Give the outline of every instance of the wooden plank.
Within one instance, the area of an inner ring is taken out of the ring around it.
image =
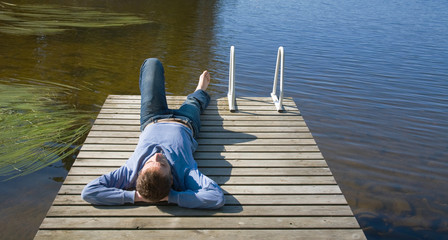
[[[252,146],[248,146],[226,145],[201,145],[197,148],[196,152],[319,152],[319,148],[315,145],[289,145],[287,146],[283,145],[272,147],[273,145]]]
[[[259,126],[263,127],[268,126],[273,126],[271,127],[278,126],[282,127],[291,126],[302,126],[302,127],[306,126],[305,122],[298,119],[296,120],[285,121],[285,120],[281,121],[277,121],[274,119],[272,120],[261,120],[257,121],[251,120],[253,121],[243,120],[228,120],[224,121],[220,120],[213,120],[201,121],[201,125],[204,126]]]
[[[242,176],[314,176],[321,176],[332,175],[329,168],[293,168],[288,168],[230,168],[230,172],[228,168],[199,168],[201,171],[203,173],[210,176],[225,176],[229,175]]]
[[[223,124],[237,124],[235,122],[247,121],[251,121],[255,122],[260,121],[270,121],[274,124],[281,124],[287,122],[300,122],[304,121],[303,117],[299,115],[281,115],[281,117],[280,118],[278,114],[274,115],[244,115],[240,114],[226,115],[217,115],[219,114],[211,115],[201,115],[201,124],[206,124],[211,121],[215,121],[219,122]],[[116,108],[118,109],[101,109],[100,113],[97,117],[95,124],[113,124],[117,121],[123,121],[124,124],[140,125],[139,118],[130,115],[140,115],[140,109]],[[127,121],[122,120],[118,118],[117,114],[124,114],[129,115],[131,119]],[[227,122],[228,121],[235,121],[233,122]]]
[[[238,96],[240,97],[236,97],[237,102],[246,101],[254,101],[270,103],[272,102],[272,98],[268,96],[269,97],[263,97],[243,96]],[[138,95],[114,95],[112,94],[107,96],[108,99],[136,99],[140,100],[142,96]],[[175,100],[182,100],[186,99],[187,96],[172,95],[167,95],[166,97],[169,102]],[[227,97],[221,97],[223,98],[212,99],[212,100],[216,101],[220,101],[227,102],[228,101]],[[293,101],[293,97],[284,97],[284,101]]]
[[[345,198],[342,194],[336,195],[329,194],[327,195],[320,195],[322,194],[314,195],[309,194],[305,195],[282,195],[278,194],[274,195],[237,195],[233,194],[231,195],[225,195],[226,205],[346,205],[347,203]],[[89,206],[91,205],[80,198],[82,197],[78,194],[64,195],[59,194],[56,198],[53,205],[84,205]]]
[[[270,116],[301,116],[301,115],[300,111],[288,110],[290,111],[285,111],[281,113],[277,112],[275,109],[269,110],[236,110],[235,112],[231,112],[226,109],[218,110],[205,110],[202,115],[219,115],[224,116],[228,115],[241,116],[251,116],[255,115]]]
[[[305,205],[281,206],[277,205],[273,206],[265,205],[249,206],[225,206],[218,210],[211,210],[189,209],[176,206],[166,206],[160,205],[156,207],[146,206],[139,206],[134,205],[130,206],[52,206],[46,216],[53,217],[113,217],[117,216],[126,217],[156,217],[160,216],[195,217],[220,216],[235,216],[235,213],[242,217],[257,216],[277,216],[281,217],[290,216],[344,216],[348,217],[353,215],[349,207],[344,205]]]
[[[315,145],[284,145],[276,146],[272,149],[272,145],[252,146],[222,145],[199,145],[195,152],[239,152],[243,151],[248,152],[318,152],[319,148]],[[85,144],[81,147],[83,151],[134,151],[136,146],[127,144]]]
[[[229,167],[225,168],[201,168],[200,166],[199,170],[204,174],[210,176],[273,176],[327,176],[332,175],[330,170],[327,168],[270,168],[233,168]],[[89,167],[73,167],[68,174],[75,175],[92,175],[105,174],[110,172],[116,169],[115,167],[97,167],[93,168]]]
[[[271,139],[254,139],[256,138],[248,139],[240,139],[238,140],[222,138],[215,139],[198,139],[199,148],[204,145],[228,145],[237,146],[260,145],[278,146],[285,145],[315,145],[316,143],[313,138],[287,139],[275,139],[275,142]],[[108,137],[90,137],[85,140],[84,144],[112,144],[131,145],[135,146],[138,142],[138,137],[130,138]]]
[[[266,105],[273,104],[272,97],[237,97],[236,100],[237,104],[255,104],[260,103],[258,104]],[[107,96],[107,102],[120,101],[138,101],[136,103],[140,103],[141,98],[140,95],[122,95],[115,97],[112,95]],[[166,97],[169,104],[175,102],[183,102],[187,96],[179,96],[167,95]],[[209,104],[219,104],[228,105],[228,100],[226,96],[221,98],[212,98]],[[290,97],[284,97],[283,102],[287,103],[291,102],[294,103],[294,99]]]
[[[278,194],[274,195],[233,195],[226,195],[226,205],[346,205],[347,203],[343,195],[334,195],[330,194],[326,195],[318,194],[314,195],[310,194],[304,195],[282,195]]]
[[[230,194],[289,194],[341,194],[340,188],[336,185],[240,185],[236,186],[223,184],[221,187],[225,193]],[[80,194],[85,185],[63,185],[59,190],[65,194]]]
[[[283,229],[311,229],[332,228],[350,229],[359,227],[357,221],[350,217],[208,217],[198,218],[193,221],[189,218],[173,217],[160,217],[156,218],[140,217],[133,218],[115,217],[104,218],[96,217],[81,217],[77,218],[46,218],[41,225],[41,229],[52,229],[56,228],[69,230],[74,229],[89,229],[96,230],[119,229],[125,229],[130,230],[137,229],[141,230],[160,229],[225,229],[233,228],[240,229],[264,229],[268,228]]]
[[[262,97],[246,96],[238,96],[236,99],[243,101],[245,100],[250,101],[272,101],[271,97],[267,96]],[[112,94],[107,96],[108,99],[141,99],[141,95],[116,95]],[[188,96],[171,95],[167,95],[166,97],[168,101],[179,99],[184,99]],[[216,101],[227,101],[227,97],[221,97],[223,98],[213,99]],[[284,97],[285,100],[290,100],[294,98],[288,97]]]
[[[45,239],[63,240],[72,239],[129,239],[130,235],[134,239],[147,239],[149,235],[153,239],[177,239],[181,235],[183,240],[209,240],[211,236],[218,237],[222,239],[271,239],[294,240],[306,240],[313,239],[317,240],[330,239],[366,239],[361,229],[306,229],[294,230],[296,229],[282,230],[271,229],[265,230],[260,229],[246,230],[203,230],[199,229],[191,230],[177,230],[173,229],[168,231],[164,230],[104,230],[99,233],[93,234],[91,230],[45,230],[39,231],[35,238],[36,240]]]
[[[223,131],[218,133],[214,132],[207,132],[203,131],[199,134],[199,138],[205,139],[203,138],[223,139],[221,138],[230,139],[255,139],[259,138],[270,139],[276,139],[284,137],[294,139],[312,138],[311,133],[307,132],[290,133],[286,135],[280,132],[275,133],[253,132],[237,132],[227,131]],[[127,138],[132,137],[137,138],[140,136],[140,132],[134,131],[136,132],[125,131],[127,132],[113,131],[91,131],[88,135],[88,137],[122,137]],[[236,140],[234,142],[242,142]]]
[[[137,137],[96,137],[90,136],[84,141],[85,145],[87,143],[91,143],[95,144],[97,143],[106,144],[110,143],[111,144],[129,144],[134,146],[135,147],[138,142],[139,138]]]
[[[212,132],[216,132],[218,133],[223,131],[244,132],[268,132],[273,133],[280,132],[284,134],[286,133],[307,132],[309,131],[307,127],[299,126],[291,126],[279,127],[259,126],[251,127],[245,126],[241,127],[223,126],[217,126],[219,127],[211,126],[203,126],[202,128],[201,126],[201,131],[207,132],[208,131]]]
[[[276,107],[272,104],[272,105],[265,106],[263,105],[259,106],[255,105],[249,106],[245,105],[241,106],[237,106],[237,111],[239,112],[252,111],[268,111],[275,112],[278,114],[280,114],[276,111]],[[102,107],[107,109],[120,108],[129,108],[140,109],[140,104],[129,104],[109,103],[105,103]],[[204,112],[204,113],[209,112],[218,112],[229,111],[229,109],[227,105],[219,106],[213,105],[209,105],[205,111]],[[284,105],[285,111],[286,112],[299,112],[296,107],[286,105],[285,107]],[[173,104],[169,106],[169,107],[173,109],[178,109],[182,105],[178,104]]]
[[[227,161],[219,160],[197,160],[198,166],[203,168],[206,167],[327,167],[325,160],[225,160]],[[125,159],[119,160],[113,160],[83,159],[79,159],[72,165],[75,167],[119,167],[125,164],[126,160]]]
[[[246,101],[242,100],[237,103],[237,106],[272,106],[275,104],[271,101]],[[125,105],[133,104],[131,105],[140,104],[140,99],[131,100],[133,99],[108,99],[107,102],[109,104],[127,104]],[[213,106],[217,106],[221,107],[228,106],[228,102],[226,101],[221,101],[211,100],[209,104],[209,105]],[[183,104],[185,100],[183,99],[180,99],[176,100],[171,100],[169,101],[169,105],[175,106]],[[293,101],[289,100],[284,100],[283,102],[283,106],[296,107],[295,103]]]
[[[221,138],[229,139],[233,139],[235,143],[239,143],[243,141],[239,139],[273,139],[277,140],[282,138],[287,139],[300,139],[313,138],[310,132],[289,133],[285,135],[284,133],[270,133],[254,132],[256,133],[250,132],[236,132],[226,131],[217,133],[215,132],[207,132],[203,131],[199,134],[199,138],[206,139],[212,138],[213,139],[223,139]]]
[[[287,185],[295,184],[318,185],[325,184],[329,185],[337,183],[332,176],[249,176],[251,177],[238,176],[224,177],[216,176],[212,178],[220,185],[228,184],[233,185],[274,185],[289,184]],[[99,174],[97,175],[68,175],[63,183],[67,185],[79,184],[84,185],[95,179],[101,175]]]
[[[227,193],[232,194],[342,194],[340,188],[336,185],[267,185],[263,186],[253,185],[240,186],[222,185],[222,189]]]
[[[232,121],[248,121],[252,119],[254,114],[259,114],[254,121],[269,121],[269,120],[277,122],[280,124],[283,122],[292,121],[303,121],[301,115],[294,112],[289,112],[281,113],[281,118],[278,112],[273,111],[261,112],[260,113],[254,112],[237,112],[230,115],[226,111],[214,112],[208,111],[206,110],[202,116],[203,121],[228,121],[232,118]],[[137,125],[141,124],[136,120],[140,120],[139,114],[129,113],[132,109],[122,108],[115,109],[104,109],[98,114],[97,119],[101,119],[108,120],[112,119],[117,120],[134,120],[133,124]],[[102,124],[101,120],[98,124]],[[137,108],[135,111],[139,111]],[[112,113],[105,113],[110,112]],[[282,118],[285,117],[285,119]],[[108,124],[108,122],[105,123]]]
[[[202,126],[200,131],[207,132],[221,132],[225,131],[244,132],[244,131],[251,132],[280,132],[284,133],[297,132],[308,132],[308,128],[303,126],[276,126],[272,127],[268,126],[231,126],[225,125],[227,126]],[[91,130],[94,131],[131,131],[140,133],[140,127],[135,125],[94,125]]]
[[[323,159],[322,153],[318,152],[278,152],[274,154],[270,152],[199,152],[194,154],[194,158],[198,160],[203,159],[209,160],[210,159],[224,159],[229,160],[234,159],[238,160],[247,159],[256,159],[261,160],[268,159],[266,160],[275,159],[289,159],[294,160],[301,159],[305,160],[318,159]]]
[[[225,121],[219,120],[211,120],[201,121],[201,126],[211,126],[232,127],[239,126],[264,127],[268,126],[273,127],[305,127],[306,125],[304,121],[296,120],[286,121],[264,120],[254,121],[250,121],[243,119],[241,120],[229,120]],[[120,130],[119,127],[136,127],[138,130],[140,127],[140,123],[139,118],[135,118],[135,120],[131,120],[127,119],[123,120],[114,118],[109,119],[105,117],[106,118],[98,119],[96,121],[94,127],[100,127],[96,130],[110,130],[106,127],[114,128]],[[110,113],[106,116],[112,116]],[[101,116],[104,117],[104,115]]]
[[[259,110],[248,110],[250,109],[242,110],[238,110],[234,112],[231,112],[227,109],[220,109],[216,110],[212,109],[206,109],[202,114],[202,116],[206,117],[208,115],[212,115],[216,117],[219,116],[231,116],[246,117],[255,115],[268,116],[301,116],[300,111],[296,110],[289,110],[281,113],[277,112],[275,108],[271,109]],[[136,107],[132,108],[131,107],[133,106],[129,106],[123,105],[124,106],[116,105],[109,105],[104,107],[104,109],[120,109],[124,108],[129,109],[140,109]],[[130,115],[131,119],[134,119],[133,114]]]
[[[278,153],[266,152],[198,152],[194,154],[195,160],[206,159],[204,160],[216,159],[220,159],[227,160],[234,159],[238,160],[247,159],[258,159],[262,160],[267,159],[289,159],[293,160],[302,159],[323,159],[322,153],[318,152],[282,152]],[[87,158],[108,159],[128,159],[132,155],[133,151],[116,151],[112,152],[92,151],[83,151],[78,154],[79,159]]]

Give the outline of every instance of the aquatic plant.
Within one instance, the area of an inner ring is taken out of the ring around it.
[[[89,130],[91,125],[92,113],[84,112],[80,111],[64,102],[61,97],[64,93],[59,86],[32,85],[20,84],[4,84],[0,80],[0,176],[4,181],[34,172],[55,162],[71,156],[77,152],[79,147],[79,142],[86,134]]]
[[[57,5],[41,4],[24,4],[24,5],[0,2],[0,32],[18,35],[46,35],[59,33],[74,28],[96,28],[115,27],[140,24],[145,24],[151,22],[146,19],[129,13],[122,13],[106,12],[102,9],[96,8],[81,7]]]

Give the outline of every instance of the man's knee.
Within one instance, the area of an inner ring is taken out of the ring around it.
[[[142,65],[142,69],[151,69],[155,70],[158,69],[162,69],[163,71],[163,66],[159,59],[155,58],[149,58],[145,59]]]

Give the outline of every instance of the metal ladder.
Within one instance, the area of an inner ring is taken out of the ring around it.
[[[283,83],[284,77],[283,79],[284,65],[284,49],[281,45],[278,49],[277,59],[274,77],[273,89],[271,95],[273,102],[278,112],[284,111],[283,102]],[[233,112],[236,111],[235,105],[236,101],[235,88],[235,82],[234,84],[235,79],[234,75],[235,69],[235,55],[234,46],[231,46],[230,51],[229,74],[228,100],[229,106],[229,110]],[[278,78],[280,74],[279,96],[277,96],[277,92]]]

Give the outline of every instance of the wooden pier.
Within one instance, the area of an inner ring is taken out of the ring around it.
[[[219,184],[225,193],[226,205],[220,210],[193,210],[170,205],[93,206],[82,200],[80,195],[85,184],[103,174],[120,167],[131,156],[140,135],[139,124],[140,96],[130,95],[111,95],[107,99],[64,183],[40,227],[35,239],[243,239],[366,239],[331,172],[293,100],[289,98],[284,98],[285,112],[278,113],[270,98],[237,98],[237,112],[228,111],[227,98],[213,99],[201,118],[202,126],[198,147],[195,158],[201,171]],[[168,96],[170,108],[177,108],[186,97]]]

